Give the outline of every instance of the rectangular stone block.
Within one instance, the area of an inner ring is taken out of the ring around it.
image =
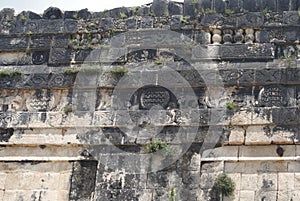
[[[261,12],[250,12],[252,13],[248,13],[237,18],[237,27],[261,27],[264,23],[264,14]],[[253,0],[252,2],[254,2]]]
[[[28,43],[28,37],[26,36],[21,37],[7,36],[2,36],[0,42],[0,50],[3,51],[25,51],[27,47]]]
[[[216,148],[212,150],[207,150],[203,152],[201,160],[203,161],[220,160],[238,160],[238,153],[239,147],[235,146],[225,146],[227,147],[217,148]]]
[[[263,174],[258,174],[258,188],[263,189],[265,191],[271,191],[276,192],[277,190],[278,181],[277,180],[277,173],[261,173]],[[275,194],[276,196],[276,193]]]
[[[31,63],[31,56],[30,56],[24,52],[19,52],[15,53],[16,52],[12,53],[1,53],[0,56],[0,65],[5,65],[3,66],[12,65],[30,65]]]
[[[288,171],[292,173],[292,172],[299,173],[300,173],[300,164],[297,160],[296,162],[292,161],[293,162],[288,162]]]
[[[221,54],[221,58],[227,60],[241,59],[252,60],[269,60],[274,58],[271,49],[272,49],[270,44],[250,45],[241,44],[239,45],[236,44],[232,45],[222,45],[220,50]]]
[[[290,191],[294,189],[294,173],[280,173],[279,171],[278,176],[278,190],[281,191]]]
[[[60,19],[54,19],[52,20],[38,20],[38,33],[62,33],[64,30],[64,20]]]
[[[240,173],[244,172],[246,163],[242,162],[225,162],[224,167],[224,171],[229,174],[230,173]]]
[[[266,126],[249,126],[246,131],[246,135],[245,144],[248,145],[252,145],[267,144],[271,144],[271,130]]]
[[[277,1],[277,10],[278,12],[289,11],[290,0],[279,0],[281,1]]]
[[[229,142],[230,145],[242,145],[244,143],[245,137],[245,130],[242,128],[235,128],[230,131]]]
[[[299,24],[300,20],[300,18],[297,11],[284,11],[283,14],[283,21],[285,24],[292,25]],[[294,3],[293,5],[295,5]]]
[[[52,36],[50,35],[44,35],[42,36],[38,35],[35,35],[31,36],[31,42],[29,47],[31,47],[29,48],[34,50],[38,49],[37,50],[41,49],[45,50],[43,49],[50,49],[51,44],[52,40]]]
[[[53,45],[54,48],[67,48],[69,44],[70,40],[70,35],[66,34],[62,34],[64,35],[56,35],[54,36]]]
[[[265,190],[265,188],[261,188],[264,189],[260,191],[256,191],[255,194],[255,198],[261,200],[266,199],[264,198],[269,198],[271,200],[277,200],[277,191],[275,190],[276,191],[270,190],[272,191]],[[267,183],[266,185],[268,185]]]
[[[51,48],[50,53],[49,61],[49,65],[57,66],[62,65],[66,66],[70,65],[71,57],[71,51],[69,49],[61,48]]]
[[[241,181],[241,192],[246,190],[247,191],[253,191],[257,189],[258,188],[257,183],[258,179],[258,175],[256,174],[243,174],[242,172]]]
[[[240,152],[239,153],[240,159],[243,158],[254,158],[256,157],[263,158],[265,157],[266,159],[270,157],[279,157],[277,151],[278,146],[244,146],[240,148]],[[287,145],[283,146],[279,146],[283,149],[283,156],[288,157],[295,157],[295,146],[293,145]]]

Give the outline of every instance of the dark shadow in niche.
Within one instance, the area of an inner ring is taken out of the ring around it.
[[[92,198],[93,193],[95,190],[96,177],[98,162],[96,161],[75,161],[77,162],[73,162],[73,165],[71,179],[71,184],[70,189],[69,200],[91,200]]]
[[[37,52],[33,52],[32,55],[32,63],[36,65],[41,65],[48,62],[49,58],[49,51],[35,51]]]
[[[1,128],[0,129],[0,142],[8,142],[10,138],[11,138],[14,133],[14,129],[12,128],[5,129]]]
[[[169,90],[164,87],[160,86],[149,85],[138,89],[132,96],[130,100],[131,108],[129,109],[139,108],[137,109],[144,110],[149,110],[153,107],[155,106],[159,106],[163,108],[163,109],[167,109],[169,107],[174,108],[178,108],[179,106],[178,101],[175,95]]]

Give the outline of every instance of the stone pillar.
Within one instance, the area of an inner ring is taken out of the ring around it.
[[[193,0],[184,0],[184,14],[185,16],[189,16],[193,17],[197,15],[195,6],[196,6],[194,2],[193,4]]]
[[[158,17],[166,16],[169,15],[168,10],[168,2],[170,1],[166,0],[153,0],[152,9],[153,14]]]

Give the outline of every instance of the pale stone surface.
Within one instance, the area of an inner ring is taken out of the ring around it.
[[[248,145],[268,144],[271,144],[271,140],[270,137],[267,136],[265,130],[265,126],[249,126],[246,131],[246,137],[245,144]]]
[[[284,201],[291,200],[293,198],[293,194],[292,190],[284,191],[280,191],[279,189],[278,194],[278,196],[277,201]]]
[[[49,200],[68,200],[69,186],[72,169],[72,164],[67,162],[63,163],[50,163],[37,163],[33,165],[30,163],[0,163],[1,179],[0,177],[1,192],[4,192],[3,200],[31,200],[35,198],[44,201]]]
[[[242,178],[240,173],[228,173],[228,176],[234,181],[235,185],[235,192],[238,192],[241,188],[241,178]]]
[[[241,173],[245,171],[245,163],[243,162],[237,162],[239,163],[233,162],[225,162],[224,167],[224,171],[227,173]]]
[[[230,122],[232,126],[233,125],[237,126],[240,125],[250,125],[251,123],[252,116],[252,112],[244,111],[240,111],[236,113],[235,113],[233,117],[232,117]]]
[[[257,182],[258,178],[257,174],[242,174],[241,179],[241,190],[245,190],[249,191],[252,190],[257,189]]]
[[[279,157],[276,151],[276,150],[278,147],[278,146],[274,145],[270,146],[246,146],[240,147],[240,157]],[[281,147],[282,147],[284,151],[284,155],[282,156],[289,157],[295,157],[295,146],[293,145],[283,145],[285,146],[280,146]]]
[[[279,171],[278,176],[278,190],[281,191],[292,191],[290,190],[294,189],[294,173],[280,173]]]
[[[273,201],[277,200],[277,191],[271,191],[273,190],[269,191],[264,189],[261,189],[255,192],[255,201],[263,201],[261,200],[268,201]]]
[[[296,173],[295,172],[294,186],[295,191],[296,190],[300,190],[300,172]]]
[[[253,191],[246,191],[242,190],[244,191],[240,191],[240,197],[239,201],[254,201],[255,196],[255,192]]]
[[[288,171],[291,172],[300,172],[300,162],[296,161],[297,162],[294,161],[292,162],[288,162]]]
[[[223,159],[227,158],[225,159],[237,160],[238,155],[238,151],[239,147],[235,146],[226,146],[224,147],[216,148],[211,150],[207,150],[203,152],[201,160],[203,161],[208,160],[216,160],[217,158],[225,160]]]
[[[245,131],[244,129],[239,127],[235,127],[235,128],[231,130],[229,138],[229,144],[232,145],[242,145],[244,143],[245,137]]]
[[[265,191],[275,191],[276,193],[277,189],[277,173],[264,173],[262,174],[258,174],[258,189],[263,189]]]

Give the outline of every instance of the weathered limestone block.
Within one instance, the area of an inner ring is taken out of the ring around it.
[[[273,129],[268,126],[251,126],[247,128],[246,132],[246,136],[245,143],[246,145],[261,144],[271,144],[272,130]]]
[[[201,158],[202,161],[207,161],[224,160],[237,160],[238,158],[238,147],[236,146],[226,146],[226,147],[211,149],[213,150],[205,150],[202,155]]]
[[[232,145],[240,145],[244,144],[245,138],[245,132],[247,132],[243,129],[244,128],[236,127],[230,131],[229,140],[229,144]]]
[[[261,158],[268,157],[266,158],[273,157],[278,158],[282,156],[295,157],[295,146],[293,145],[289,145],[279,146],[273,145],[271,146],[246,146],[240,147],[239,152],[239,158],[241,159],[249,157],[250,158],[254,158],[259,157],[257,158],[263,157]]]
[[[151,9],[153,12],[155,16],[160,17],[169,15],[168,8],[168,2],[169,4],[168,0],[154,0],[152,5]]]

